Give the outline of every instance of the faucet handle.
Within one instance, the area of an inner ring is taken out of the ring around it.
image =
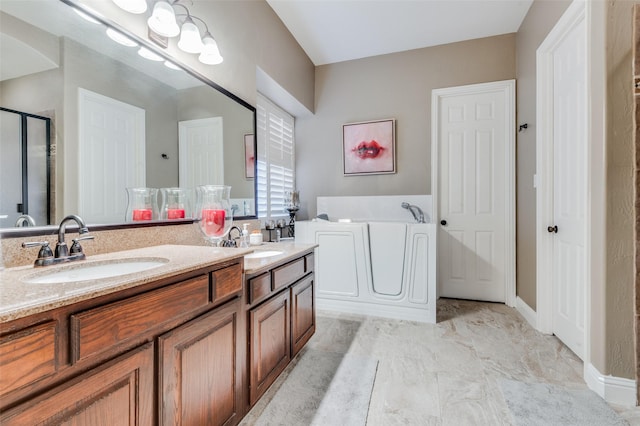
[[[93,235],[87,235],[72,239],[73,243],[70,249],[70,253],[71,255],[83,253],[83,250],[79,242],[80,241],[87,240],[91,240],[95,238]]]
[[[49,241],[43,241],[41,242],[23,242],[22,245],[23,248],[29,248],[39,246],[41,247],[38,256],[38,260],[53,258],[53,253],[49,245]]]

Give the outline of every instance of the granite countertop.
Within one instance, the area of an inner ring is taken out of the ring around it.
[[[274,265],[278,263],[282,263],[300,256],[300,254],[313,249],[319,245],[315,244],[307,244],[297,243],[291,239],[291,241],[273,242],[264,243],[258,246],[251,246],[252,251],[281,251],[283,254],[261,258],[249,259],[245,258],[244,265],[246,275],[254,275],[269,270]]]
[[[245,274],[254,274],[270,269],[271,265],[286,262],[315,247],[315,244],[301,244],[293,242],[280,242],[242,248],[227,248],[181,245],[163,245],[91,256],[83,261],[39,268],[28,266],[9,268],[0,271],[0,323],[6,322],[115,292],[212,265],[243,256],[254,251],[274,250],[284,252],[278,255],[254,259],[244,259]],[[143,271],[113,277],[65,283],[45,284],[27,283],[23,280],[39,275],[51,273],[63,269],[78,267],[85,265],[125,261],[130,259],[159,260],[167,261],[163,265]]]

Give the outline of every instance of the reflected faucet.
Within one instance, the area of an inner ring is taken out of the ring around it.
[[[416,206],[417,205],[412,205],[406,202],[402,202],[401,207],[410,211],[412,214],[417,223],[425,223],[424,213],[423,212],[420,207]]]
[[[30,215],[26,214],[21,214],[17,219],[15,225],[15,227],[23,227],[34,226],[36,225],[35,221]]]

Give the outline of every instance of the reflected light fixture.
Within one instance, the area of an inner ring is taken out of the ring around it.
[[[138,43],[134,41],[128,37],[117,31],[111,28],[107,28],[106,33],[109,38],[118,43],[125,46],[129,47],[133,47],[138,46]]]
[[[165,59],[164,64],[167,68],[169,68],[173,70],[179,70],[182,69],[173,63],[173,62],[166,60]]]
[[[146,0],[112,0],[117,6],[126,11],[135,14],[141,14],[147,11],[147,5]]]
[[[144,47],[140,47],[139,51],[138,49],[138,54],[144,58],[147,59],[154,61],[162,61],[165,59]]]
[[[86,13],[81,10],[76,8],[77,7],[73,7],[74,12],[87,21],[95,24],[99,24],[101,23]]]

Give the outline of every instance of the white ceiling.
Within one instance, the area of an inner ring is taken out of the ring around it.
[[[516,32],[525,16],[533,0],[266,0],[301,46],[315,65],[320,65],[479,38]]]

